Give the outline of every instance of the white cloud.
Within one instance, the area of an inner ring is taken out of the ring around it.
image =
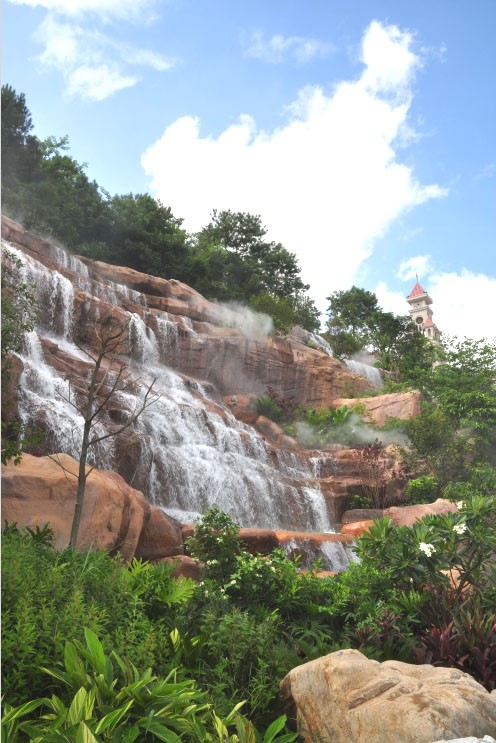
[[[125,88],[135,85],[141,79],[134,71],[133,67],[146,66],[161,71],[167,70],[174,65],[174,61],[148,50],[138,49],[119,43],[99,31],[71,21],[62,21],[49,12],[38,28],[35,35],[38,42],[43,45],[43,51],[38,58],[43,67],[60,71],[65,79],[67,94],[95,101],[100,101]]]
[[[78,17],[85,15],[97,15],[104,20],[114,19],[125,20],[150,20],[152,16],[152,9],[156,4],[156,0],[8,0],[13,4],[37,8],[42,8],[63,16]]]
[[[450,272],[433,274],[430,278],[429,285],[429,293],[433,300],[434,319],[439,328],[448,335],[452,335],[460,337],[479,338],[483,337],[496,339],[496,325],[492,309],[496,295],[496,278],[464,269],[459,273]]]
[[[252,57],[258,59],[274,64],[279,64],[289,60],[294,60],[299,63],[305,63],[316,57],[324,57],[333,49],[332,45],[312,38],[307,38],[299,36],[284,36],[280,34],[274,35],[266,40],[262,32],[258,31],[253,33],[249,44],[245,52],[246,56]]]
[[[67,76],[67,92],[71,95],[95,101],[99,101],[103,100],[119,90],[135,85],[138,81],[138,77],[126,76],[121,74],[119,70],[110,68],[108,65],[103,64],[97,67],[80,66],[71,71]]]
[[[355,82],[340,82],[329,95],[321,87],[307,87],[287,109],[287,124],[273,131],[258,130],[252,117],[244,115],[216,137],[200,135],[200,120],[190,115],[176,120],[142,156],[142,165],[157,196],[185,220],[185,227],[192,232],[207,224],[212,209],[230,209],[260,214],[269,231],[270,236],[298,255],[304,280],[311,285],[311,293],[323,311],[327,305],[325,299],[332,291],[350,287],[362,263],[373,251],[374,243],[398,217],[414,207],[446,193],[437,185],[423,185],[416,179],[412,168],[398,161],[397,146],[407,126],[413,76],[421,62],[411,50],[412,37],[394,27],[386,27],[374,22],[365,33],[362,46],[365,69]]]
[[[421,278],[432,271],[431,258],[429,255],[421,255],[419,256],[414,256],[406,260],[402,261],[395,276],[405,281],[416,278],[417,275]]]
[[[477,274],[463,268],[460,273],[450,272],[434,272],[427,275],[420,282],[432,299],[433,320],[445,336],[496,339],[496,324],[494,320],[494,314],[491,310],[496,294],[496,278],[483,274]],[[380,282],[374,290],[381,308],[398,315],[406,315],[409,309],[406,297],[412,288],[411,283],[404,293],[390,290],[384,282]],[[406,280],[406,274],[402,278]]]
[[[361,60],[366,67],[361,81],[372,91],[378,93],[406,93],[410,95],[408,88],[411,84],[416,70],[422,66],[421,58],[412,51],[413,37],[409,32],[403,32],[395,26],[390,26],[386,28],[375,20],[370,26],[363,40]]]
[[[408,291],[404,293],[397,291],[390,290],[387,286],[385,282],[381,282],[375,287],[374,292],[377,298],[379,306],[386,312],[391,312],[396,315],[403,316],[408,314],[409,306],[406,300],[406,297],[412,287],[409,287]]]

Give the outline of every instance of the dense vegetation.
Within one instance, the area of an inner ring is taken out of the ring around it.
[[[426,517],[411,527],[393,528],[390,519],[380,521],[358,540],[357,552],[363,560],[334,578],[319,578],[312,572],[303,573],[278,549],[268,556],[250,555],[239,540],[237,527],[228,516],[214,509],[205,516],[189,546],[190,552],[205,561],[203,580],[199,585],[188,579],[173,579],[171,565],[155,565],[135,560],[127,567],[102,552],[52,551],[47,530],[22,533],[10,526],[3,535],[3,686],[5,693],[4,731],[9,740],[100,741],[150,740],[181,741],[254,741],[263,739],[251,726],[268,730],[263,740],[292,740],[277,734],[282,725],[278,682],[292,667],[343,647],[353,647],[378,660],[395,659],[461,668],[491,690],[496,687],[496,531],[495,470],[488,470],[445,492],[461,499],[456,514]],[[240,701],[251,722],[237,713]]]
[[[388,373],[391,380],[417,386],[422,385],[425,374],[430,372],[433,363],[438,356],[438,348],[421,333],[420,334],[409,316],[397,316],[380,308],[376,295],[369,291],[354,286],[348,290],[335,292],[329,297],[328,320],[325,336],[329,342],[335,356],[339,358],[350,357],[366,348],[377,358],[377,365]]]
[[[73,252],[161,277],[182,280],[213,300],[242,302],[273,316],[278,329],[287,330],[296,323],[312,331],[320,328],[319,314],[307,291],[309,287],[302,282],[297,258],[280,244],[269,240],[260,216],[228,211],[213,212],[211,222],[196,234],[188,234],[182,227],[182,219],[174,216],[170,208],[146,194],[125,194],[112,196],[86,175],[85,167],[68,154],[68,137],[40,140],[32,133],[33,123],[23,94],[19,94],[9,84],[2,87],[2,199],[4,212],[21,221],[24,226],[55,238]]]

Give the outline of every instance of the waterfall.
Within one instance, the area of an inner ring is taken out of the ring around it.
[[[377,388],[381,388],[384,384],[382,375],[379,369],[369,364],[350,359],[345,359],[346,366],[353,372],[365,377]]]
[[[159,399],[144,411],[133,427],[89,452],[89,461],[100,468],[113,469],[121,473],[132,486],[143,491],[148,500],[183,522],[191,522],[213,505],[225,511],[242,526],[320,532],[333,530],[326,503],[317,481],[312,461],[293,452],[276,451],[252,428],[238,421],[227,407],[212,396],[211,385],[202,385],[201,381],[185,379],[170,368],[177,359],[180,334],[197,343],[191,321],[156,310],[146,309],[139,313],[129,311],[129,370],[132,376],[141,380],[133,389],[115,395],[113,407],[98,422],[98,432],[108,432],[119,427],[116,415],[125,418],[141,405],[146,388],[153,381]],[[79,458],[83,418],[74,406],[74,391],[64,375],[62,363],[60,371],[49,364],[42,340],[46,337],[72,358],[83,377],[86,362],[88,376],[92,368],[87,356],[72,340],[74,317],[74,286],[66,277],[14,248],[7,246],[22,262],[22,280],[33,285],[42,311],[38,331],[27,334],[23,351],[19,354],[23,367],[20,383],[19,416],[27,426],[40,426],[48,433],[44,448],[49,453],[64,452]],[[102,290],[146,308],[146,299],[122,286],[106,281],[98,287],[79,260],[59,257],[64,269],[77,271],[76,286],[96,296]]]
[[[314,563],[319,560],[323,570],[330,571],[341,572],[347,569],[351,562],[356,562],[358,559],[351,546],[338,541],[327,541],[315,542],[310,539],[290,539],[284,543],[284,550],[288,556],[293,557],[298,554],[301,560],[300,564],[302,567],[311,568]]]

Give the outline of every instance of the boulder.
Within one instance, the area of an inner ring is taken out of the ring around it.
[[[384,509],[363,508],[365,509],[350,509],[343,514],[341,520],[342,524],[351,524],[368,520],[381,519],[384,514]]]
[[[411,526],[418,520],[427,515],[446,514],[452,512],[457,512],[457,508],[455,504],[445,499],[437,499],[434,503],[428,504],[418,504],[410,506],[392,507],[385,509],[383,515],[392,519],[394,526]]]
[[[141,533],[136,549],[135,557],[151,561],[167,556],[183,554],[184,550],[182,532],[180,523],[166,514],[159,507],[151,506],[150,511],[150,518],[144,526]]]
[[[470,676],[454,669],[438,668],[428,665],[416,666],[397,661],[378,662],[367,658],[357,650],[348,649],[335,652],[295,668],[281,681],[281,691],[289,710],[295,711],[298,731],[304,742],[319,740],[337,743],[431,743],[436,740],[470,736],[496,735],[496,693],[490,694]]]
[[[20,527],[37,528],[48,523],[54,533],[54,545],[57,550],[68,546],[74,511],[77,481],[78,462],[66,454],[38,457],[24,454],[19,465],[7,464],[2,471],[2,522],[15,523]],[[82,513],[77,542],[77,548],[83,550],[92,548],[120,552],[125,560],[130,560],[134,556],[144,524],[150,518],[150,507],[141,492],[133,489],[116,473],[94,469],[89,476],[86,486]]]
[[[396,418],[402,420],[408,419],[417,415],[420,413],[420,406],[421,396],[419,391],[412,391],[408,392],[393,393],[363,398],[338,398],[332,401],[332,407],[337,409],[343,405],[349,407],[360,406],[364,411],[364,419],[368,422],[381,426],[385,424],[389,418]]]
[[[364,520],[358,521],[352,523],[344,524],[341,529],[341,534],[346,535],[350,535],[354,537],[361,536],[364,532],[369,530],[371,525],[373,527],[374,521],[372,520]]]
[[[276,532],[270,529],[241,528],[239,532],[240,539],[248,551],[252,554],[268,554],[278,547],[279,543]]]
[[[186,555],[182,554],[163,558],[159,561],[161,562],[168,563],[176,566],[172,574],[174,578],[183,577],[190,578],[198,582],[201,580],[201,576],[203,564]]]

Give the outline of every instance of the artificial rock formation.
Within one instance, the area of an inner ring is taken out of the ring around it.
[[[135,555],[150,559],[183,552],[182,538],[179,526],[158,510],[151,508],[142,493],[132,488],[117,473],[93,470],[87,481],[77,544],[79,549],[94,548],[120,552],[124,559],[129,560]],[[78,463],[67,454],[57,454],[52,457],[35,457],[25,453],[19,465],[8,464],[2,468],[2,518],[5,523],[16,523],[19,527],[40,528],[48,523],[54,534],[54,547],[60,549],[68,546],[76,496]]]
[[[357,650],[341,650],[295,668],[281,681],[281,691],[291,715],[296,712],[297,729],[304,741],[309,743],[319,740],[335,743],[429,743],[436,740],[496,734],[496,692],[490,694],[470,676],[454,669],[438,668],[428,665],[415,666],[397,661],[378,662],[367,658]]]
[[[98,334],[107,318],[128,326],[128,347],[121,359],[134,379],[156,377],[159,399],[136,424],[112,439],[112,447],[91,452],[97,467],[118,472],[135,490],[143,492],[148,502],[164,507],[184,524],[214,505],[226,511],[243,527],[324,533],[335,528],[352,497],[372,482],[352,450],[305,451],[275,423],[255,413],[253,401],[270,386],[283,398],[306,406],[327,407],[351,388],[358,394],[371,389],[371,383],[309,341],[309,334],[300,329],[283,338],[267,332],[267,319],[210,302],[182,282],[154,277],[125,268],[73,256],[52,243],[32,235],[10,219],[2,219],[2,237],[25,261],[25,282],[35,284],[41,311],[39,326],[13,367],[15,384],[20,383],[18,414],[27,425],[47,433],[41,454],[64,451],[77,458],[78,417],[67,401],[67,385],[84,390],[93,367],[84,351],[95,352]],[[164,519],[160,512],[151,511],[143,536],[140,531],[136,553],[153,560],[177,553],[178,529],[171,520],[163,540]],[[115,395],[99,422],[109,433],[118,429],[139,402],[139,384],[127,396]],[[393,499],[406,485],[394,468],[393,458],[387,454],[381,484]],[[5,409],[12,417],[12,399]]]
[[[415,416],[420,413],[420,403],[421,397],[419,391],[410,391],[408,392],[391,393],[375,397],[353,398],[337,398],[332,402],[332,406],[337,409],[343,405],[350,407],[357,406],[363,410],[364,419],[369,422],[381,426],[385,424],[390,418],[404,420]]]

